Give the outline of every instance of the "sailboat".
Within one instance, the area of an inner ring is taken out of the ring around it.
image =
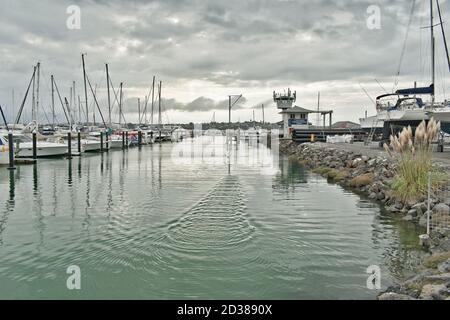
[[[33,85],[32,100],[32,116],[33,120],[22,130],[20,134],[14,131],[14,137],[18,144],[16,152],[16,157],[29,157],[33,156],[33,148],[32,133],[36,132],[37,136],[36,147],[36,157],[47,157],[62,156],[67,153],[67,146],[68,145],[56,142],[45,141],[46,137],[40,135],[38,131],[39,127],[37,120],[38,109],[39,105],[39,93],[40,71],[40,62],[38,62],[34,69],[32,77],[29,84],[23,101],[16,119],[15,124],[19,123],[30,87]],[[36,92],[35,89],[36,79],[37,81]]]
[[[417,87],[416,85],[412,88],[398,90],[394,93],[379,95],[376,99],[377,118],[375,122],[384,122],[384,127],[383,138],[386,140],[393,127],[401,128],[408,125],[417,126],[422,120],[428,120],[432,117],[438,120],[442,121],[441,126],[444,131],[450,129],[450,122],[445,125],[445,119],[450,113],[445,107],[445,103],[435,102],[435,45],[434,26],[435,28],[433,13],[434,7],[433,0],[430,0],[431,57],[431,85],[427,87]],[[448,60],[448,53],[444,30],[442,26],[442,20],[439,2],[440,1],[436,0],[436,4],[439,11],[440,23]],[[426,102],[423,100],[422,96],[430,96],[432,101]],[[450,60],[449,62],[449,71],[450,69]]]

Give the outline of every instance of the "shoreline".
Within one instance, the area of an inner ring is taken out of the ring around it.
[[[428,200],[412,203],[404,203],[395,199],[392,195],[390,185],[395,174],[395,164],[383,149],[374,149],[354,144],[342,144],[310,143],[298,144],[290,140],[280,140],[280,153],[298,161],[308,169],[327,178],[328,180],[354,192],[368,197],[382,206],[392,214],[421,227],[427,227]],[[422,260],[414,275],[402,282],[389,288],[378,296],[378,300],[411,300],[415,299],[432,300],[450,300],[450,224],[444,227],[432,230],[428,246],[429,255]],[[430,202],[430,214],[432,221],[450,221],[450,193],[447,188],[442,194],[449,198],[432,198]],[[437,165],[449,170],[450,164],[436,159]]]

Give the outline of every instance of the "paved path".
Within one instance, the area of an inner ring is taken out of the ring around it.
[[[386,151],[383,149],[378,147],[378,144],[373,143],[373,144],[366,146],[362,143],[356,142],[352,144],[344,143],[335,144],[323,143],[315,143],[318,145],[322,145],[338,149],[356,152],[372,157],[380,156],[386,156]],[[433,157],[438,164],[442,164],[445,168],[446,167],[450,168],[450,151],[447,147],[443,153],[437,152],[433,152]]]

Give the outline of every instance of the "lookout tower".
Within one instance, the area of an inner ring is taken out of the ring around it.
[[[274,101],[277,105],[277,108],[280,109],[284,110],[292,108],[292,107],[296,100],[296,93],[294,90],[293,94],[289,88],[288,87],[288,91],[283,93],[279,93],[273,92],[273,97]]]

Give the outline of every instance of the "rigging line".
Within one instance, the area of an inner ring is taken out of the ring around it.
[[[60,101],[62,108],[64,112],[64,114],[68,123],[70,124],[71,123],[68,116],[62,100],[58,87],[54,76],[53,79],[56,91]]]
[[[361,85],[361,82],[359,82],[359,85],[369,99],[375,104],[377,103],[373,100],[373,99],[368,93],[365,88]]]
[[[112,81],[111,76],[109,78],[111,87],[113,91],[115,97],[115,101],[113,101],[113,105],[112,105],[111,109],[114,110],[114,106],[117,101],[117,104],[119,107],[120,103],[118,97],[113,85]],[[120,114],[119,117],[120,119]]]
[[[446,39],[445,32],[444,30],[442,17],[441,12],[440,5],[438,0],[436,0],[439,16],[441,28],[444,44],[445,49],[446,53],[448,66],[450,72],[450,63],[449,52]]]
[[[90,82],[88,75],[86,73],[86,78],[88,82],[90,88],[93,95],[94,100],[101,117],[103,123],[105,127],[106,128],[107,128],[106,123],[104,119],[103,115],[100,108],[95,94]]]
[[[377,79],[374,79],[378,84],[383,91],[385,91],[385,93],[389,93],[387,91],[381,84]]]
[[[150,97],[150,95],[153,89],[151,86],[149,89],[148,95],[147,95],[145,100],[145,104],[142,116],[140,117],[142,118],[147,111],[148,102]],[[140,120],[139,118],[139,123],[141,123],[141,118]]]
[[[404,41],[400,57],[400,59],[393,87],[392,92],[394,92],[395,88],[398,84],[398,80],[401,70],[401,68],[404,56],[406,50],[407,40],[409,36],[409,33],[415,8],[416,2],[416,0],[413,0],[408,23],[407,28],[407,30]]]
[[[24,108],[25,102],[26,104],[26,99],[30,89],[31,85],[34,80],[36,72],[36,69],[34,69],[33,73],[28,86],[25,94],[21,105],[15,121],[15,124],[18,124],[20,120]]]

